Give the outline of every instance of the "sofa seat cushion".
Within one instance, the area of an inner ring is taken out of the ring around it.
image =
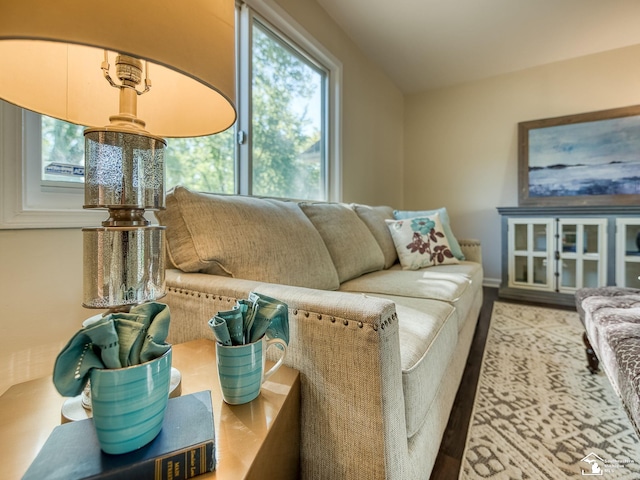
[[[447,302],[464,311],[468,311],[474,299],[476,291],[482,284],[482,268],[478,263],[464,261],[454,265],[442,265],[414,271],[404,270],[397,264],[390,269],[371,273],[341,284],[340,290],[345,291],[406,297],[421,299],[433,299]],[[462,328],[461,323],[458,329]]]
[[[383,269],[385,260],[383,253],[378,243],[368,227],[348,205],[337,203],[303,203],[299,206],[315,227],[322,238],[331,257],[341,283],[364,274]]]
[[[396,304],[398,318],[403,390],[405,403],[406,423],[408,438],[412,437],[423,425],[451,359],[457,343],[457,313],[454,307],[447,303],[428,299],[423,301],[420,310]]]
[[[322,238],[311,222],[296,203],[261,198],[194,193],[180,186],[167,196],[167,209],[156,213],[161,224],[167,226],[166,235],[169,254],[173,264],[185,272],[198,272],[214,274],[225,274],[236,278],[328,290],[337,289],[339,285],[337,272]]]

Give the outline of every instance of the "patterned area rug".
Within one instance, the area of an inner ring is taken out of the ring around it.
[[[576,312],[495,302],[459,480],[489,479],[502,480],[583,478],[591,475],[609,479],[640,479],[640,446],[638,438],[617,397],[603,372],[592,376],[586,368],[586,358],[581,338],[583,329]]]

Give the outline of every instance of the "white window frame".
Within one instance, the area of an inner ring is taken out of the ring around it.
[[[76,186],[65,187],[49,186],[41,181],[41,137],[40,116],[0,100],[0,169],[1,177],[0,210],[0,229],[57,228],[74,228],[98,224],[105,219],[105,211],[83,210],[84,197],[81,189]],[[329,112],[325,115],[327,199],[331,201],[342,201],[342,141],[341,137],[342,103],[342,63],[316,40],[294,19],[272,0],[245,0],[246,4],[271,26],[327,69],[328,75],[325,93]],[[237,127],[238,131],[250,132],[250,92],[242,85],[248,85],[249,71],[239,65],[237,103],[239,120]],[[249,150],[251,146],[250,139],[239,146],[238,171],[236,188],[240,194],[249,192]],[[247,59],[247,49],[251,47],[246,35],[237,44],[243,59]]]
[[[82,208],[84,201],[83,189],[75,186],[65,187],[48,186],[41,181],[41,136],[40,115],[22,109],[14,105],[0,101],[0,165],[2,194],[0,196],[0,229],[59,228],[72,228],[98,224],[106,218],[104,211],[86,210]]]

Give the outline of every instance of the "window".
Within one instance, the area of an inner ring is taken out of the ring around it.
[[[324,128],[326,71],[312,63],[278,37],[264,24],[254,20],[252,28],[251,69],[251,136],[253,140],[251,146],[252,169],[251,194],[317,200],[325,200],[328,195],[325,187],[326,157],[326,137]]]
[[[168,139],[166,162],[168,188],[178,184],[202,191],[317,200],[337,199],[336,192],[330,190],[329,179],[334,174],[329,166],[327,116],[331,70],[296,44],[247,5],[238,6],[236,26],[238,37],[238,99],[239,121],[234,127],[221,134],[199,139]]]
[[[41,181],[49,183],[64,182],[82,184],[84,180],[84,138],[83,133],[84,127],[44,116],[41,117],[41,158],[42,168]]]
[[[167,139],[167,147],[165,155],[166,188],[171,188],[177,185],[183,185],[193,190],[200,191],[231,194],[236,192],[235,145],[234,126],[225,131],[216,135],[195,138]]]
[[[168,146],[165,156],[167,189],[179,184],[201,191],[319,200],[340,200],[340,100],[338,95],[341,78],[341,64],[312,38],[272,0],[248,0],[237,5],[236,25],[237,37],[237,96],[238,122],[227,131],[213,136],[188,139],[167,139]],[[6,139],[18,138],[18,142],[5,144],[0,153],[3,193],[0,197],[0,228],[20,228],[66,226],[82,226],[88,224],[87,213],[82,211],[83,153],[84,145],[83,128],[24,111],[0,101],[0,134]],[[15,157],[22,158],[22,172],[15,164]]]
[[[84,197],[82,184],[60,181],[62,175],[56,175],[53,181],[43,180],[43,170],[42,151],[43,147],[42,122],[41,116],[2,101],[0,102],[0,228],[44,228],[81,227],[98,223],[105,219],[105,211],[87,211],[82,208]],[[81,135],[80,142],[85,142]]]

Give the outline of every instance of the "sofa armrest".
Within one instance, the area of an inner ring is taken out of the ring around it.
[[[169,304],[171,314],[171,319],[169,333],[167,339],[169,343],[176,344],[203,338],[214,339],[213,334],[207,323],[218,311],[230,310],[235,304],[238,299],[246,298],[253,289],[260,285],[260,282],[230,278],[221,276],[198,273],[186,273],[176,269],[168,269],[166,273],[166,285],[167,295],[159,301]]]
[[[474,239],[462,239],[458,241],[466,260],[482,264],[482,257],[481,244],[480,240]]]
[[[238,299],[247,297],[251,290],[282,300],[289,306],[290,341],[285,364],[301,372],[301,466],[303,478],[386,478],[389,465],[405,463],[408,451],[402,380],[398,321],[394,303],[385,299],[347,292],[327,291],[242,280],[226,277],[169,270],[167,274],[167,298],[171,311],[170,343],[178,343],[201,337],[213,338],[206,323],[217,311],[231,308]],[[361,445],[363,437],[367,439],[366,445]]]

